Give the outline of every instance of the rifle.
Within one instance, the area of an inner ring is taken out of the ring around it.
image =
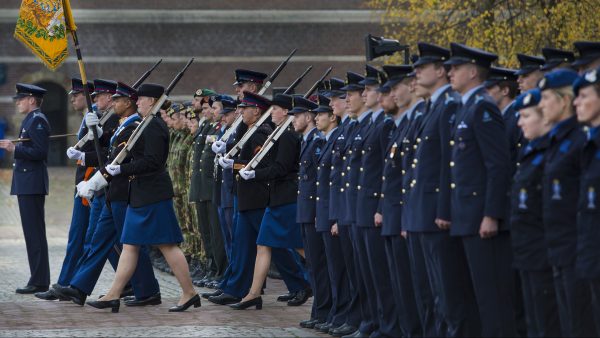
[[[262,86],[258,93],[259,95],[263,95],[270,86],[275,79],[287,64],[294,54],[296,53],[297,49],[294,49],[287,58],[288,59],[284,60]],[[232,124],[230,128],[221,136],[220,141],[226,142],[234,131],[235,131],[242,121],[242,117],[240,114]]]
[[[156,115],[165,101],[167,100],[168,96],[183,76],[185,72],[195,59],[191,58],[187,64],[183,68],[175,77],[171,82],[161,97],[155,102],[149,115],[145,117],[142,121],[136,128],[128,140],[126,145],[112,162],[111,165],[119,165],[126,157],[130,152],[148,124],[149,124]]]
[[[243,170],[254,170],[260,162],[267,154],[281,136],[287,129],[294,119],[294,115],[291,115],[272,132],[267,139],[260,150],[244,168]],[[329,67],[321,78],[313,85],[309,91],[305,93],[304,98],[309,98],[329,74],[332,70],[332,67]]]
[[[267,119],[271,115],[272,105],[268,110],[263,113],[256,123],[249,128],[240,139],[234,146],[225,156],[226,159],[231,158],[235,156],[240,152],[244,145],[250,138],[254,133]],[[282,93],[287,94],[291,92],[302,80],[311,70],[313,66],[310,66]]]
[[[149,76],[152,72],[162,61],[162,58],[157,62],[147,71],[133,84],[132,88],[137,89]],[[99,126],[103,126],[114,113],[114,109],[110,109],[103,114],[99,120]],[[80,149],[88,141],[86,137],[82,137],[74,146],[75,149]]]
[[[49,139],[56,139],[74,136],[75,136],[79,135],[76,133],[73,133],[69,134],[65,134],[51,135],[50,134]],[[10,141],[14,143],[31,141],[31,139],[29,138],[20,138],[11,140]]]

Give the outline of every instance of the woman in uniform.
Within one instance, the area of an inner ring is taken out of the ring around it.
[[[120,165],[109,165],[101,170],[105,178],[121,175],[128,176],[130,181],[129,198],[121,240],[123,247],[114,281],[108,293],[97,301],[87,301],[88,305],[101,309],[110,307],[114,313],[119,311],[121,292],[135,270],[141,245],[154,245],[158,247],[167,261],[182,288],[183,292],[177,305],[169,309],[169,312],[182,312],[191,306],[200,307],[200,299],[192,284],[186,259],[178,245],[183,239],[173,208],[173,189],[171,179],[166,169],[169,145],[169,132],[164,121],[159,116],[155,116],[146,127],[131,151],[132,160],[128,163]],[[139,88],[137,105],[140,115],[145,118],[149,115],[153,106],[164,92],[164,87],[154,84],[144,84]]]
[[[543,113],[544,119],[553,126],[548,135],[550,144],[546,152],[544,163],[543,188],[543,219],[549,263],[552,267],[557,302],[562,335],[568,337],[590,336],[595,334],[591,313],[590,291],[576,275],[575,264],[577,245],[577,226],[576,221],[581,169],[581,150],[585,141],[585,136],[574,112],[573,102],[574,98],[573,83],[578,76],[576,72],[562,68],[544,75],[538,85],[542,92],[539,106]]]
[[[600,204],[597,199],[597,195],[600,191],[600,67],[583,74],[575,83],[574,90],[577,96],[574,102],[578,121],[589,127],[587,141],[584,146],[582,156],[582,172],[580,180],[578,219],[578,243],[576,267],[578,275],[591,288],[594,319],[598,336],[600,336],[600,210]]]
[[[290,293],[296,293],[308,288],[308,284],[302,276],[301,270],[288,249],[302,250],[303,246],[300,226],[296,223],[298,176],[300,148],[300,136],[292,130],[288,129],[281,136],[270,151],[271,160],[266,167],[258,168],[254,170],[240,170],[239,174],[242,179],[268,182],[269,190],[269,204],[265,211],[260,227],[257,240],[257,251],[252,285],[249,292],[239,303],[230,305],[233,309],[245,309],[254,305],[257,309],[262,308],[261,290],[268,273],[271,261],[273,248],[279,249],[274,253],[273,257]],[[271,116],[273,124],[280,126],[287,118],[288,112],[292,114],[296,111],[291,108],[298,99],[315,104],[302,98],[293,98],[287,95],[277,95],[272,102],[272,109]],[[299,110],[308,111],[309,109]]]
[[[543,117],[542,112],[538,107],[541,97],[541,92],[537,88],[526,92],[517,97],[514,107],[519,113],[518,125],[529,142],[519,155],[519,165],[512,184],[511,205],[511,235],[513,250],[513,267],[519,270],[522,283],[522,290],[526,313],[527,333],[529,337],[551,337],[560,335],[560,330],[556,302],[552,269],[548,261],[545,239],[544,225],[542,219],[542,178],[544,170],[544,157],[550,141],[548,134],[552,126]]]

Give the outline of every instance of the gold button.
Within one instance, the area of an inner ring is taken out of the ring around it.
[[[384,194],[383,193],[379,196],[382,198],[384,198]]]
[[[300,194],[300,191],[298,189],[297,194]]]
[[[437,188],[436,187],[435,192],[439,192],[439,188]]]
[[[341,176],[345,176],[345,173],[343,172],[342,171]]]
[[[451,183],[451,185],[450,185],[452,189],[455,189],[456,188],[456,184],[455,183]]]
[[[366,153],[363,149],[361,153],[363,155]]]
[[[454,146],[455,145],[455,141],[453,140],[450,141],[450,146]]]
[[[330,168],[330,170],[333,170],[334,168],[333,164]]]
[[[319,186],[319,182],[316,182],[316,186]]]
[[[346,160],[346,156],[343,156],[343,160],[345,161]]]
[[[313,199],[313,196],[309,196],[309,199]]]
[[[417,144],[413,145],[413,149],[417,150],[415,149],[417,149],[417,145],[415,145]]]
[[[455,163],[452,161],[449,163],[450,167],[454,167]]]
[[[349,166],[347,166],[347,171],[350,171],[351,169],[351,167]]]
[[[351,155],[352,154],[352,150],[350,150],[347,152]]]
[[[359,184],[357,187],[358,190],[361,190],[361,186]]]
[[[316,197],[316,200],[319,201],[319,197]]]
[[[404,152],[400,152],[400,155],[403,156],[404,156],[405,153]]]
[[[332,182],[329,182],[329,186],[332,186]]]
[[[363,171],[363,167],[361,167],[358,169],[362,172]]]
[[[405,170],[402,170],[402,173],[403,175],[407,173],[406,172]]]
[[[348,183],[346,183],[346,187],[349,187],[351,185]]]
[[[417,140],[417,143],[419,143],[421,142],[421,138],[417,138],[416,142]]]
[[[473,192],[473,196],[477,196],[477,192]]]
[[[378,194],[375,192],[374,195],[376,198]]]
[[[385,176],[382,176],[382,180],[385,180]]]
[[[402,191],[403,195],[404,194],[406,193],[406,189],[403,188]]]
[[[341,187],[340,192],[344,192],[344,188],[342,188]]]
[[[416,168],[416,164],[412,164],[411,166],[413,169]]]
[[[418,163],[418,161],[415,157],[415,159],[413,159],[413,163],[416,163],[414,164]]]

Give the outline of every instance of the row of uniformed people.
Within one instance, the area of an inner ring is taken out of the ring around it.
[[[328,181],[331,189],[327,214],[319,220],[319,200],[325,197],[323,190],[300,189],[298,201],[314,197],[316,205],[316,224],[330,222],[329,231],[339,237],[339,246],[325,245],[329,241],[305,241],[308,258],[312,252],[322,253],[333,262],[328,265],[329,284],[314,284],[318,280],[326,281],[320,265],[311,264],[316,309],[309,320],[300,324],[337,335],[349,334],[453,336],[475,334],[489,336],[523,334],[533,335],[555,335],[562,331],[539,329],[533,309],[538,301],[558,300],[558,307],[546,306],[546,310],[560,313],[563,336],[594,334],[591,322],[581,313],[574,313],[580,302],[590,299],[573,293],[589,291],[589,286],[576,287],[575,282],[582,281],[573,273],[561,272],[560,265],[554,268],[555,278],[550,287],[523,283],[527,327],[519,326],[521,318],[516,314],[520,300],[513,287],[514,277],[511,246],[509,233],[510,215],[516,211],[507,204],[511,177],[516,171],[518,157],[526,142],[517,127],[519,105],[512,102],[517,92],[514,71],[492,67],[496,55],[458,44],[452,44],[450,50],[423,43],[419,46],[419,57],[412,66],[384,66],[390,81],[381,87],[381,73],[367,65],[366,79],[349,71],[344,88],[328,92],[334,102],[337,93],[346,95],[346,111],[352,118],[343,123],[336,139],[318,147],[319,151],[330,142],[334,158],[326,181],[317,180],[314,187]],[[527,62],[537,58],[520,56],[522,67],[518,75],[522,89],[527,90],[522,77],[538,72],[541,67],[547,72],[568,65],[552,58],[549,52],[542,66],[533,67]],[[587,51],[574,65],[588,67],[598,61],[591,42]],[[553,206],[545,209],[557,213],[536,225],[547,230],[552,228],[552,221],[564,216],[560,208]],[[585,199],[595,198],[594,188],[586,190]],[[564,76],[560,70],[546,76],[551,79]],[[374,89],[382,92],[376,101],[369,95]],[[549,251],[548,259],[552,258],[551,240],[543,248]],[[560,191],[561,183],[553,179],[551,187]],[[565,242],[567,238],[553,230],[548,231]],[[345,304],[336,312],[333,299]],[[396,106],[391,105],[386,97],[388,90]],[[346,277],[346,287],[340,284],[338,276]],[[382,106],[389,119],[380,119]],[[336,318],[335,313],[344,313],[345,319]],[[557,324],[558,320],[546,319],[545,323]],[[318,297],[323,288],[331,293]],[[337,290],[349,290],[347,294],[339,295]],[[527,196],[520,192],[513,200]],[[536,243],[534,235],[527,243]],[[571,201],[577,201],[577,190]],[[534,262],[518,257],[529,264]]]

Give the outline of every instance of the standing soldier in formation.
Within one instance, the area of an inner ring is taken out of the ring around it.
[[[46,89],[33,85],[18,83],[16,87],[16,93],[13,97],[18,112],[25,116],[21,124],[19,138],[29,138],[30,140],[16,145],[9,140],[0,140],[0,148],[10,152],[14,153],[13,175],[11,187],[11,195],[17,195],[22,225],[27,251],[30,273],[30,278],[25,286],[15,290],[17,294],[29,294],[48,291],[50,280],[50,273],[44,211],[45,197],[49,191],[49,182],[46,164],[49,145],[50,126],[46,117],[40,109]]]

